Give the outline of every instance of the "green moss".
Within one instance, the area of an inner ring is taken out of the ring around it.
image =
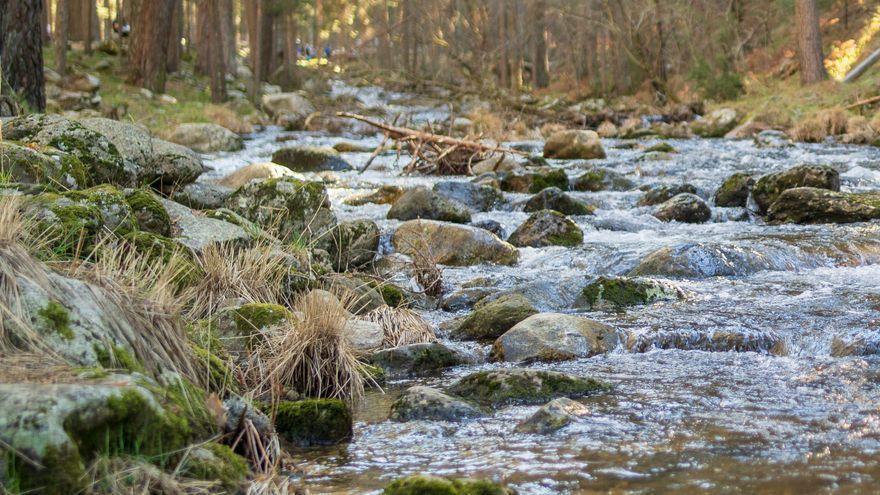
[[[185,476],[196,479],[211,481],[219,481],[223,487],[234,492],[249,473],[249,467],[247,461],[242,457],[234,452],[230,447],[214,442],[209,442],[191,451],[185,461],[182,472]]]
[[[374,385],[382,386],[386,384],[387,380],[387,372],[383,367],[370,365],[366,364],[362,364],[359,370],[364,378],[366,378],[369,385],[376,384]]]
[[[208,390],[213,392],[224,393],[230,391],[234,393],[239,393],[239,386],[234,374],[227,364],[217,355],[200,346],[193,345],[192,349],[195,356],[200,362],[204,369],[203,372],[207,377],[207,382]]]
[[[645,304],[661,299],[672,299],[680,297],[680,293],[676,288],[651,280],[641,280],[626,278],[611,278],[601,277],[582,290],[582,300],[592,309],[609,306],[619,309],[630,306]]]
[[[71,340],[75,337],[70,325],[70,318],[69,311],[62,305],[56,301],[52,300],[45,307],[38,311],[38,315],[47,321],[51,327],[62,339]]]
[[[351,411],[345,403],[337,399],[309,399],[295,402],[281,402],[277,404],[275,411],[275,425],[277,433],[285,440],[299,446],[326,445],[332,445],[348,441],[353,437],[353,419]]]
[[[385,283],[380,284],[378,288],[383,299],[388,306],[393,307],[397,307],[403,305],[406,301],[406,296],[402,289],[386,281]]]
[[[140,229],[160,235],[167,236],[171,235],[171,220],[169,215],[159,199],[150,190],[144,189],[136,189],[126,195],[125,200],[132,210],[134,216]]]
[[[130,353],[127,349],[111,344],[107,347],[96,343],[93,347],[98,363],[103,367],[109,369],[123,369],[131,372],[144,373],[145,369],[135,356]]]
[[[677,153],[677,150],[670,144],[666,142],[660,142],[649,147],[644,150],[645,153],[657,152],[664,153]]]
[[[521,294],[513,293],[504,295],[491,299],[484,299],[475,305],[473,312],[462,320],[460,324],[452,330],[451,336],[458,339],[485,340],[497,338],[516,324],[530,316],[538,313],[537,309]]]
[[[6,451],[6,473],[3,487],[9,494],[39,493],[46,495],[67,495],[79,489],[85,488],[85,468],[82,458],[76,450],[72,450],[47,446],[41,461],[42,469],[34,467],[32,463],[24,460],[10,450]]]
[[[262,329],[271,327],[282,323],[288,320],[291,316],[290,311],[283,306],[275,304],[259,303],[252,303],[243,305],[233,310],[234,319],[239,330],[242,334],[252,333],[254,329]]]
[[[421,475],[416,475],[394,481],[383,490],[383,495],[511,495],[515,492],[488,481],[481,480],[451,479]]]
[[[559,397],[576,397],[609,391],[611,387],[605,383],[589,378],[585,378],[559,373],[537,370],[506,370],[502,371],[485,371],[474,373],[463,378],[450,388],[450,392],[485,406],[495,406],[512,403],[531,404],[544,403]]]
[[[544,189],[552,187],[556,187],[563,191],[569,191],[569,180],[564,170],[560,169],[556,169],[545,173],[535,173],[528,191],[533,194],[538,193]]]

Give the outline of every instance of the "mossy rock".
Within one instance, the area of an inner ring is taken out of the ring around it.
[[[516,324],[532,315],[537,314],[538,311],[523,295],[516,293],[511,293],[494,298],[481,300],[475,307],[473,312],[462,320],[451,332],[451,337],[464,340],[487,340],[499,337]]]
[[[53,193],[45,193],[27,199],[23,205],[24,215],[34,220],[39,231],[43,232],[49,243],[49,247],[55,256],[68,257],[91,252],[104,223],[101,211],[94,205],[79,203],[60,195]]]
[[[3,182],[11,182],[27,184],[43,184],[53,187],[64,189],[76,189],[86,186],[89,182],[81,162],[77,160],[62,160],[59,156],[54,157],[42,152],[40,147],[24,146],[6,141],[0,141],[0,172],[3,176]]]
[[[534,171],[529,189],[529,193],[536,194],[548,188],[557,188],[563,191],[567,191],[571,188],[568,177],[564,170],[560,169],[554,169],[547,171]]]
[[[202,372],[207,378],[207,389],[212,392],[223,393],[231,392],[236,394],[240,392],[240,387],[234,373],[227,363],[217,354],[197,345],[191,345],[193,353],[200,363],[203,369]],[[226,348],[214,348],[221,352],[225,352]]]
[[[510,368],[472,373],[464,377],[449,388],[449,392],[482,405],[495,407],[510,404],[541,404],[559,397],[574,398],[611,391],[611,386],[595,379],[549,371],[518,368]]]
[[[404,345],[379,351],[370,356],[370,362],[395,375],[424,375],[433,374],[450,367],[470,363],[469,359],[445,345],[435,342]]]
[[[103,227],[117,235],[122,235],[138,229],[137,222],[133,212],[127,201],[124,193],[112,185],[104,184],[80,191],[71,191],[61,194],[66,198],[74,201],[79,204],[96,207],[101,214]]]
[[[139,229],[159,235],[167,237],[171,235],[171,220],[169,215],[162,203],[151,190],[145,189],[135,189],[125,193],[125,200],[129,205],[136,221]]]
[[[265,341],[267,330],[282,325],[291,320],[293,316],[290,310],[281,305],[264,303],[250,303],[222,311],[216,318],[216,323],[219,337],[230,351],[237,352],[243,352],[256,346]]]
[[[416,475],[394,481],[383,490],[383,495],[516,495],[516,491],[488,481],[463,479],[453,479],[422,475]]]
[[[784,171],[762,176],[755,183],[752,189],[752,195],[761,213],[765,213],[784,191],[789,189],[806,187],[826,189],[832,191],[840,191],[840,180],[839,173],[830,166],[822,165],[800,165]]]
[[[189,478],[210,481],[219,481],[224,488],[236,492],[247,477],[250,471],[247,461],[242,457],[234,452],[230,447],[214,442],[209,442],[189,451],[182,466],[182,474]]]
[[[295,445],[302,447],[325,445],[334,445],[345,442],[350,441],[353,435],[353,417],[350,409],[345,403],[337,399],[308,399],[302,401],[278,403],[274,411],[275,415],[275,428],[282,439]],[[271,415],[272,411],[266,409],[266,413]]]
[[[377,224],[370,220],[362,219],[340,223],[330,234],[332,238],[330,255],[333,261],[334,269],[340,272],[358,268],[368,264],[372,261],[379,249],[380,237],[380,230]]]
[[[605,190],[620,191],[625,191],[635,188],[635,183],[619,173],[609,169],[596,167],[588,170],[576,178],[572,180],[571,188],[576,191],[596,192]]]
[[[296,172],[344,171],[352,168],[350,164],[343,159],[335,149],[331,148],[304,146],[299,146],[279,149],[272,154],[272,162],[287,167]]]
[[[666,142],[661,142],[653,145],[649,147],[644,150],[645,153],[659,152],[660,153],[677,153],[677,150],[670,144]]]
[[[149,232],[143,231],[135,231],[124,235],[121,239],[142,256],[147,258],[151,263],[164,265],[175,264],[173,270],[175,274],[174,282],[180,287],[187,287],[196,283],[204,275],[201,267],[197,264],[191,251],[173,239]]]
[[[709,221],[712,216],[711,208],[699,197],[693,194],[683,193],[675,196],[663,203],[659,205],[653,215],[657,219],[666,222],[674,221],[686,223],[701,223]]]
[[[466,206],[454,200],[445,197],[423,186],[418,186],[408,190],[392,205],[387,214],[387,218],[404,221],[418,219],[434,220],[458,223],[470,223],[471,215]]]
[[[880,193],[875,192],[859,193],[846,193],[811,187],[786,189],[770,207],[767,216],[769,222],[778,224],[783,223],[813,224],[828,223],[844,223],[863,222],[880,219]]]
[[[535,247],[558,246],[574,247],[582,245],[584,238],[583,232],[577,224],[559,212],[547,209],[535,212],[509,236],[508,242],[517,247]]]
[[[681,290],[671,284],[649,279],[645,279],[621,277],[601,277],[583,289],[578,303],[592,309],[619,309],[637,305],[648,304],[660,300],[675,300],[683,298],[684,294]]]
[[[685,193],[694,194],[698,193],[693,185],[687,184],[681,184],[679,185],[662,185],[654,186],[647,190],[643,196],[638,202],[638,206],[648,206],[657,205],[665,202],[677,195]]]
[[[586,204],[573,198],[557,187],[549,187],[536,194],[525,203],[524,212],[532,213],[544,210],[553,210],[561,213],[565,215],[592,215],[596,208]]]
[[[715,205],[721,207],[746,207],[751,188],[755,185],[755,181],[751,174],[745,173],[735,173],[725,179],[719,188],[715,193],[714,198]]]

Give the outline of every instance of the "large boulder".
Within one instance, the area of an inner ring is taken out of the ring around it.
[[[308,242],[314,239],[329,243],[330,239],[325,235],[337,226],[336,215],[331,211],[329,198],[324,184],[320,182],[310,182],[286,177],[251,182],[238,189],[227,201],[227,207],[234,212],[263,227],[276,230],[279,236],[285,239],[300,242]]]
[[[860,193],[845,193],[810,187],[786,189],[769,208],[767,218],[771,223],[790,223],[807,224],[830,223],[847,223],[868,221],[880,218],[880,193],[876,192]]]
[[[403,345],[397,347],[381,350],[373,354],[370,358],[371,363],[382,368],[389,374],[393,376],[405,376],[434,374],[450,367],[471,363],[470,359],[461,353],[437,342],[428,342]]]
[[[654,213],[653,216],[664,222],[674,221],[686,223],[703,223],[711,219],[711,210],[707,204],[699,197],[693,194],[687,193],[682,193],[671,198],[660,205]]]
[[[415,475],[393,481],[385,488],[381,495],[516,495],[517,491],[489,481],[482,480],[441,478],[435,476]]]
[[[502,335],[514,325],[527,318],[539,312],[523,295],[516,293],[509,293],[490,299],[485,299],[476,304],[473,312],[459,322],[451,331],[451,337],[462,340],[485,340],[494,339]]]
[[[599,136],[596,132],[588,130],[567,130],[554,133],[549,137],[545,143],[543,153],[545,158],[570,159],[601,159],[607,157],[601,143]]]
[[[392,206],[388,213],[386,218],[404,221],[418,219],[446,221],[457,223],[468,223],[472,220],[470,213],[464,205],[454,200],[449,199],[423,186],[418,186],[406,191]]]
[[[721,108],[713,111],[706,116],[691,123],[691,130],[698,136],[710,138],[718,138],[723,137],[737,125],[739,119],[736,111],[728,108]]]
[[[223,208],[235,189],[221,185],[201,181],[186,185],[183,189],[178,189],[172,192],[171,199],[181,204],[194,209],[201,210],[209,210]]]
[[[714,201],[716,206],[723,207],[746,207],[751,189],[754,185],[755,181],[751,174],[745,173],[736,173],[726,178],[714,195]]]
[[[406,390],[391,406],[391,419],[397,421],[429,420],[440,421],[459,421],[484,415],[478,406],[472,403],[446,394],[438,390],[424,386],[415,386]]]
[[[538,193],[547,188],[555,187],[561,190],[566,191],[570,189],[570,184],[568,176],[564,170],[545,167],[526,171],[514,171],[501,174],[500,187],[503,191],[525,193]]]
[[[524,207],[524,212],[537,212],[543,210],[553,210],[561,213],[565,215],[590,215],[594,213],[595,208],[591,206],[576,200],[556,187],[551,187],[544,189],[528,200]]]
[[[619,277],[600,277],[585,287],[582,292],[577,304],[593,310],[600,309],[619,309],[631,306],[651,303],[660,300],[677,300],[682,298],[684,294],[680,289],[668,283],[650,279]]]
[[[540,313],[532,316],[518,323],[496,340],[493,347],[493,359],[512,362],[557,361],[588,357],[610,351],[617,343],[617,333],[612,327],[596,321],[576,316],[556,313]]]
[[[3,122],[2,133],[4,140],[18,141],[27,144],[54,148],[62,152],[62,170],[73,177],[80,187],[104,183],[127,186],[136,184],[136,170],[123,160],[123,153],[112,138],[99,130],[92,129],[84,124],[56,115],[31,114]]]
[[[65,189],[75,189],[86,186],[90,181],[87,172],[87,168],[78,163],[73,163],[69,160],[63,160],[59,157],[54,157],[26,146],[22,146],[8,141],[0,141],[0,161],[3,173],[8,174],[8,182],[31,184],[44,184]]]
[[[226,245],[245,246],[250,245],[254,238],[253,234],[239,226],[222,220],[207,217],[196,212],[187,207],[175,202],[163,199],[162,203],[169,215],[173,226],[173,237],[176,241],[197,253],[201,252],[211,245]]]
[[[517,247],[542,247],[558,245],[570,247],[582,245],[584,237],[583,232],[578,225],[561,213],[548,209],[534,213],[509,236],[508,242]]]
[[[492,210],[504,205],[505,201],[503,193],[499,190],[491,186],[476,184],[471,182],[449,181],[436,182],[433,188],[434,193],[438,194],[443,197],[459,203],[467,207],[471,212],[484,212]]]
[[[580,191],[595,192],[607,190],[616,191],[626,191],[635,187],[635,183],[618,172],[606,168],[594,167],[589,169],[579,176],[572,180],[571,188],[576,191]]]
[[[657,205],[665,202],[677,195],[685,193],[692,194],[696,194],[696,189],[693,185],[687,184],[681,184],[679,185],[659,185],[649,188],[638,202],[638,206],[648,206]]]
[[[826,189],[832,191],[840,191],[840,180],[839,173],[830,166],[822,165],[800,165],[784,171],[762,176],[755,183],[752,189],[752,197],[763,215],[785,190],[803,187]]]
[[[519,253],[515,247],[487,231],[476,227],[429,220],[412,220],[402,224],[392,236],[392,243],[396,250],[406,255],[423,251],[426,246],[437,263],[454,266],[468,266],[487,262],[513,266],[518,261]]]
[[[197,152],[208,153],[222,151],[236,151],[243,148],[243,140],[239,135],[220,125],[211,123],[184,123],[177,126],[171,133],[167,139],[171,142],[185,146]]]
[[[481,405],[495,407],[511,404],[541,404],[559,397],[573,398],[611,391],[611,386],[597,380],[558,372],[523,368],[505,368],[476,372],[463,377],[449,388],[449,392]]]
[[[564,397],[553,400],[541,407],[531,416],[522,421],[516,426],[515,431],[520,433],[543,434],[549,434],[559,430],[589,414],[589,409],[584,405],[571,399]]]
[[[88,118],[81,121],[84,126],[104,136],[116,147],[123,158],[132,165],[136,173],[136,185],[150,184],[165,191],[169,191],[193,182],[204,172],[205,168],[199,156],[189,148],[154,137],[144,128],[135,124],[103,118]]]
[[[295,93],[264,94],[261,101],[264,110],[271,116],[276,124],[284,127],[289,130],[302,130],[308,116],[315,112],[315,107],[305,98]]]
[[[287,167],[296,172],[346,171],[352,168],[350,164],[344,160],[336,150],[331,148],[308,146],[295,146],[280,149],[274,152],[272,156],[272,162]]]

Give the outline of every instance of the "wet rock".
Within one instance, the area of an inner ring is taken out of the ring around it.
[[[32,114],[5,121],[2,126],[2,134],[5,140],[19,141],[25,144],[32,144],[51,147],[63,152],[62,159],[63,170],[74,177],[80,187],[104,183],[127,186],[135,183],[134,169],[127,168],[120,151],[111,138],[78,122],[55,115]]]
[[[337,399],[307,399],[293,402],[281,401],[272,410],[275,420],[275,429],[280,437],[285,441],[299,447],[305,447],[335,445],[350,441],[353,436],[353,417],[351,411],[345,403]]]
[[[845,193],[810,187],[786,189],[769,208],[767,218],[769,222],[776,223],[816,224],[823,223],[848,223],[869,221],[880,218],[880,193],[876,192],[860,193]]]
[[[500,188],[504,191],[510,192],[529,193],[537,193],[549,187],[554,187],[565,191],[569,190],[570,185],[568,177],[564,170],[560,169],[555,169],[544,168],[540,169],[533,169],[527,172],[523,171],[508,172],[501,174]]]
[[[10,182],[30,184],[45,184],[55,186],[60,186],[65,189],[76,189],[86,185],[89,181],[86,167],[70,163],[25,146],[21,146],[7,141],[0,141],[0,163],[2,163],[2,171],[7,174]]]
[[[264,94],[261,102],[264,110],[272,117],[274,122],[288,130],[302,130],[308,116],[315,112],[315,107],[305,98],[295,93],[277,93],[275,94]]]
[[[506,368],[473,373],[464,377],[450,387],[449,392],[482,405],[496,407],[509,404],[541,404],[560,397],[574,398],[611,391],[611,386],[594,379],[556,372],[523,368]]]
[[[729,330],[720,329],[707,331],[703,330],[681,329],[677,330],[653,330],[645,332],[629,332],[624,339],[624,346],[632,352],[648,352],[655,349],[668,349],[697,350],[709,352],[762,352],[777,355],[782,355],[786,353],[783,338],[771,331],[756,331],[747,329]]]
[[[784,171],[762,176],[755,183],[752,189],[752,195],[761,213],[766,213],[769,208],[785,190],[802,187],[811,187],[836,191],[840,191],[840,182],[839,173],[834,169],[825,165],[800,165]]]
[[[361,206],[367,204],[393,204],[405,193],[404,189],[399,186],[393,185],[383,185],[373,192],[369,194],[350,197],[345,200],[344,203],[351,206]]]
[[[707,204],[700,198],[693,194],[683,193],[675,196],[660,205],[653,215],[660,220],[665,222],[676,221],[686,223],[703,223],[711,219],[711,210]]]
[[[384,368],[391,376],[411,376],[433,374],[450,367],[471,363],[471,360],[462,354],[440,343],[433,342],[429,343],[420,343],[405,345],[379,351],[373,354],[370,358],[371,364]]]
[[[197,253],[201,252],[210,245],[219,244],[228,244],[244,246],[249,245],[253,240],[253,236],[241,227],[228,222],[196,214],[191,209],[172,201],[163,199],[162,203],[169,215],[174,229],[173,239]]]
[[[506,237],[506,232],[502,225],[498,222],[493,220],[488,219],[483,221],[473,222],[471,225],[488,231],[494,234],[500,238]]]
[[[746,207],[751,188],[756,183],[751,174],[745,173],[735,173],[725,179],[719,188],[715,193],[714,198],[715,205],[721,207]]]
[[[187,147],[197,152],[208,153],[222,151],[236,151],[243,148],[243,141],[240,136],[228,129],[219,125],[211,123],[185,123],[177,126],[171,133],[168,140]]]
[[[470,182],[442,181],[435,184],[433,188],[434,193],[448,199],[452,200],[465,206],[472,212],[484,212],[499,208],[506,203],[502,192],[495,188],[485,185],[480,185]]]
[[[273,179],[277,178],[290,177],[305,180],[303,176],[294,172],[288,168],[271,162],[250,164],[227,175],[216,182],[218,185],[235,190],[255,180]]]
[[[685,193],[692,194],[696,194],[696,189],[693,185],[687,184],[681,184],[679,185],[659,185],[651,187],[638,202],[638,206],[648,206],[657,205],[665,202],[677,195]]]
[[[618,136],[619,130],[615,124],[609,121],[603,121],[597,128],[596,132],[600,137],[605,138],[613,138]]]
[[[464,205],[456,201],[448,199],[425,187],[419,186],[408,190],[394,203],[388,213],[386,218],[404,221],[418,219],[435,220],[459,223],[468,223],[472,220],[470,213]]]
[[[587,130],[566,130],[551,134],[545,143],[543,153],[545,158],[568,159],[601,159],[607,157],[601,143],[599,136],[596,132]]]
[[[561,429],[576,421],[590,413],[589,409],[584,405],[568,398],[562,397],[551,401],[540,408],[533,415],[519,423],[515,430],[520,433],[542,434],[544,435],[552,433]]]
[[[768,269],[779,269],[777,264],[763,254],[735,246],[718,245],[707,243],[685,243],[674,246],[661,248],[653,252],[643,259],[628,275],[633,276],[654,276],[684,278],[699,278],[721,276],[736,276]]]
[[[670,154],[678,152],[672,145],[666,142],[659,142],[644,149],[644,153],[665,153]]]
[[[103,135],[114,145],[125,160],[133,164],[136,171],[136,185],[149,184],[166,191],[194,182],[205,170],[201,159],[189,148],[154,137],[144,128],[134,124],[102,118],[82,119],[82,124],[90,129]]]
[[[313,239],[317,239],[319,243],[329,243],[330,239],[326,236],[327,232],[335,228],[337,224],[336,215],[330,210],[330,203],[324,184],[320,182],[310,182],[285,177],[251,182],[238,189],[227,201],[227,208],[264,228],[277,229],[278,235],[284,239],[308,242]]]
[[[237,435],[241,433],[240,429],[245,420],[249,420],[254,427],[261,438],[268,439],[275,435],[275,428],[270,418],[263,412],[248,400],[237,396],[233,396],[223,400],[223,406],[225,411],[226,421],[223,427],[224,432],[231,435]]]
[[[859,356],[868,356],[880,354],[880,336],[875,334],[865,335],[856,333],[856,334],[847,335],[842,337],[836,337],[832,340],[830,355],[836,357]]]
[[[316,147],[310,146],[298,146],[279,149],[272,154],[272,162],[285,166],[296,172],[346,171],[352,168],[350,164],[343,159],[337,151],[331,148]]]
[[[335,270],[341,272],[366,265],[372,261],[378,251],[380,238],[380,231],[376,223],[370,220],[356,220],[340,223],[335,230],[330,233],[332,243],[331,257]]]
[[[737,125],[739,119],[735,110],[726,108],[716,109],[706,116],[691,123],[691,128],[694,133],[699,136],[709,138],[718,138],[723,137]]]
[[[543,210],[553,210],[566,215],[590,215],[594,213],[595,208],[577,200],[555,187],[543,189],[543,190],[528,200],[524,207],[524,212],[537,212]]]
[[[103,445],[112,445],[120,454],[151,456],[182,448],[193,435],[186,420],[165,409],[160,399],[136,378],[122,375],[111,375],[103,379],[85,380],[80,383],[47,384],[35,383],[0,384],[0,440],[4,446],[10,448],[31,462],[26,462],[13,455],[7,456],[5,473],[9,475],[12,468],[19,490],[36,493],[61,494],[85,491],[87,481],[86,468],[100,453]]]
[[[416,475],[394,481],[383,490],[382,495],[505,495],[516,495],[517,491],[488,481],[480,480],[439,478],[435,476]]]
[[[363,320],[351,319],[345,322],[343,333],[353,349],[360,351],[370,351],[381,348],[384,338],[384,333],[382,327],[377,323]]]
[[[647,304],[661,300],[677,300],[683,298],[684,294],[680,289],[669,283],[648,279],[639,279],[623,277],[601,277],[584,288],[577,304],[593,310],[600,309],[619,309],[631,306]]]
[[[572,182],[572,190],[579,191],[595,192],[608,190],[615,191],[625,191],[635,188],[635,183],[619,173],[606,168],[595,167],[588,170],[576,178]]]
[[[495,360],[512,362],[559,361],[588,357],[607,352],[617,345],[617,332],[611,327],[596,321],[580,317],[556,313],[540,313],[529,317],[518,323],[496,340],[493,347],[492,356]]]
[[[754,142],[757,147],[762,148],[784,148],[793,146],[793,142],[783,131],[775,130],[764,130],[754,135]]]
[[[450,337],[461,340],[486,340],[498,338],[515,325],[529,317],[539,312],[524,296],[514,293],[502,295],[492,300],[484,300],[476,304],[473,312],[467,316],[451,331]]]
[[[475,405],[469,402],[446,394],[436,389],[424,386],[415,386],[410,388],[392,404],[390,419],[401,422],[419,420],[448,421],[455,421],[482,416],[483,412]]]
[[[472,288],[464,288],[453,292],[445,296],[441,303],[441,308],[446,311],[457,311],[472,308],[474,305],[487,296],[496,292],[494,288],[474,287]]]
[[[517,247],[542,247],[558,245],[570,247],[582,245],[584,239],[583,232],[574,222],[561,213],[551,210],[543,210],[534,213],[510,235],[508,242]]]
[[[471,168],[473,173],[478,176],[487,173],[499,173],[523,170],[523,166],[514,156],[507,154],[499,154],[485,159],[473,164]]]
[[[171,196],[172,200],[190,208],[201,210],[217,209],[222,208],[235,189],[221,185],[204,182],[197,182],[187,185],[182,189],[175,190]]]
[[[340,153],[369,153],[374,151],[375,147],[373,146],[358,143],[342,141],[336,143],[331,147],[335,150]]]
[[[411,254],[427,245],[437,263],[454,266],[468,266],[487,262],[513,266],[518,261],[519,253],[515,247],[503,241],[488,231],[470,226],[427,220],[412,220],[402,224],[392,236],[392,243],[396,250],[404,254]]]

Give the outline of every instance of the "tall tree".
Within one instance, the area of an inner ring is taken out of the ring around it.
[[[69,9],[70,7],[69,0],[57,0],[56,7],[55,31],[54,36],[56,71],[62,76],[66,76],[68,31],[69,21]]]
[[[533,85],[537,88],[544,88],[548,86],[549,82],[549,63],[547,53],[546,3],[546,0],[535,0],[532,5],[533,9],[531,20],[534,29],[533,38]]]
[[[174,0],[140,0],[132,4],[132,12],[133,22],[129,57],[130,71],[130,82],[159,93],[164,92],[166,79],[166,56],[171,25],[169,21],[172,17],[174,9]]]
[[[42,0],[0,0],[0,73],[4,80],[3,89],[7,88],[26,102],[31,110],[41,112],[45,110],[45,94],[43,69],[41,25],[42,15]]]
[[[819,18],[816,0],[795,0],[795,14],[797,26],[798,56],[800,64],[801,84],[812,84],[827,79],[827,73],[823,63],[821,36],[819,28]]]

